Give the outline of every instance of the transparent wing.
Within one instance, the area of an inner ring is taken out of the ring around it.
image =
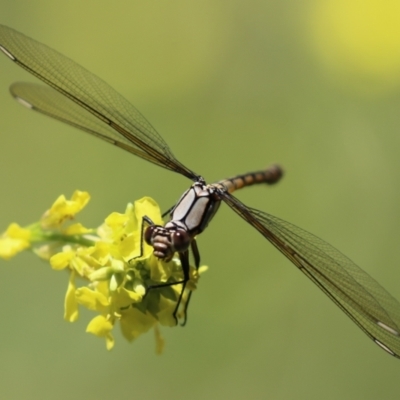
[[[372,340],[391,355],[400,358],[400,303],[372,278],[348,258],[323,240],[287,222],[266,213],[247,207],[236,198],[228,193],[222,192],[221,197],[235,212],[252,225],[308,277],[367,334]]]
[[[109,125],[105,124],[85,109],[79,106],[71,100],[50,87],[41,84],[33,83],[17,82],[11,85],[10,90],[11,94],[22,104],[34,110],[85,131],[108,142],[109,143],[126,150],[140,157],[163,167],[165,165],[159,163],[146,153],[135,147],[123,136],[119,137]]]
[[[61,97],[50,91],[45,92],[35,86],[30,87],[25,86],[19,98],[25,100],[32,108],[81,128],[111,143],[121,143],[124,149],[149,161],[168,169],[182,174],[192,179],[196,179],[196,174],[181,164],[174,156],[166,143],[148,121],[141,115],[139,111],[122,96],[102,80],[73,61],[54,50],[6,26],[0,25],[0,49],[14,62],[52,87],[57,91],[71,100],[61,102],[64,107],[72,107],[72,102],[81,107],[101,122],[110,128],[98,130],[99,124],[93,125],[93,118],[89,118],[85,113],[76,111],[77,107],[70,111],[66,110],[64,117],[68,114],[69,118],[64,118],[59,116],[61,108],[56,111],[48,101],[60,101]],[[89,129],[79,123],[84,119],[89,122]],[[79,116],[79,122],[72,119]]]

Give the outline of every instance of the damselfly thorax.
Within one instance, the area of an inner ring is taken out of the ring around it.
[[[192,240],[198,235],[203,232],[216,213],[220,205],[222,198],[221,194],[226,192],[231,193],[241,188],[259,183],[273,184],[279,181],[283,174],[281,167],[277,165],[272,165],[268,169],[260,171],[235,176],[231,178],[225,179],[213,184],[207,185],[202,177],[198,179],[181,197],[172,210],[170,214],[170,221],[163,226],[151,224],[145,232],[145,238],[146,242],[154,247],[154,253],[158,258],[167,259],[171,258],[174,252],[179,252],[187,250]]]

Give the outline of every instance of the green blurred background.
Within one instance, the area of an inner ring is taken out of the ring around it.
[[[64,53],[104,79],[132,102],[161,133],[181,161],[211,181],[278,162],[286,169],[285,179],[274,188],[251,188],[237,195],[248,205],[272,213],[322,237],[347,254],[400,300],[400,205],[400,5],[399,1],[357,0],[261,1],[252,0],[148,1],[56,1],[0,0],[0,21]],[[47,264],[26,253],[0,265],[1,332],[0,337],[0,397],[6,399],[132,399],[223,399],[398,399],[400,395],[400,361],[385,354],[286,259],[228,208],[224,206],[199,242],[203,263],[210,266],[193,298],[188,325],[183,329],[162,329],[168,345],[163,356],[155,356],[152,334],[128,345],[116,329],[116,347],[107,353],[104,341],[83,332],[92,314],[84,314],[75,325],[63,321],[63,300],[67,282],[66,274],[51,271]],[[23,109],[10,98],[7,87],[15,80],[36,80],[4,57],[0,57],[0,96],[1,114],[0,179],[2,186],[0,221],[3,230],[13,220],[25,225],[36,220],[61,192],[69,196],[75,189],[88,190],[93,199],[80,218],[87,226],[98,226],[111,211],[123,211],[127,203],[146,195],[154,197],[165,211],[191,183],[177,175],[156,167],[71,128]]]

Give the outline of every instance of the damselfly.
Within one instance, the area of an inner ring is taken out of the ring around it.
[[[76,127],[159,166],[181,174],[195,182],[182,196],[170,213],[170,221],[163,226],[156,225],[149,219],[145,218],[144,240],[153,246],[155,256],[168,260],[177,252],[181,260],[183,275],[182,280],[171,284],[182,284],[182,291],[174,312],[175,319],[185,285],[189,278],[189,247],[193,253],[197,268],[200,258],[195,239],[206,227],[214,215],[222,201],[258,231],[310,279],[379,346],[393,356],[400,358],[400,303],[365,272],[332,246],[315,236],[283,220],[245,205],[232,195],[235,190],[257,183],[273,184],[280,179],[282,172],[278,166],[273,166],[263,171],[245,174],[207,185],[203,178],[179,162],[175,157],[164,140],[144,117],[123,97],[103,81],[73,61],[48,47],[6,26],[0,26],[0,50],[14,62],[47,84],[15,83],[10,88],[12,95],[25,106]]]

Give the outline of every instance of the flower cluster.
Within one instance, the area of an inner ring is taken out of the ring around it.
[[[175,326],[176,322],[173,313],[182,288],[180,284],[160,288],[146,292],[149,286],[180,281],[182,277],[182,270],[179,258],[175,256],[169,263],[155,258],[151,247],[143,241],[143,217],[148,216],[155,224],[162,224],[160,209],[153,199],[146,197],[128,205],[124,214],[113,212],[98,229],[87,229],[82,224],[69,222],[86,206],[90,199],[88,192],[76,191],[70,200],[61,195],[38,222],[26,227],[21,227],[13,222],[0,238],[0,257],[8,259],[25,250],[31,250],[44,260],[48,260],[53,270],[69,270],[69,278],[64,307],[64,318],[71,322],[77,321],[80,305],[98,313],[87,325],[87,331],[99,337],[105,338],[107,350],[114,346],[112,329],[118,321],[123,335],[129,342],[153,328],[155,332],[157,353],[162,353],[164,343],[158,325]],[[190,279],[186,287],[178,314],[178,318],[184,318],[185,305],[191,291],[195,289],[199,276],[207,267],[197,269],[190,267]]]

